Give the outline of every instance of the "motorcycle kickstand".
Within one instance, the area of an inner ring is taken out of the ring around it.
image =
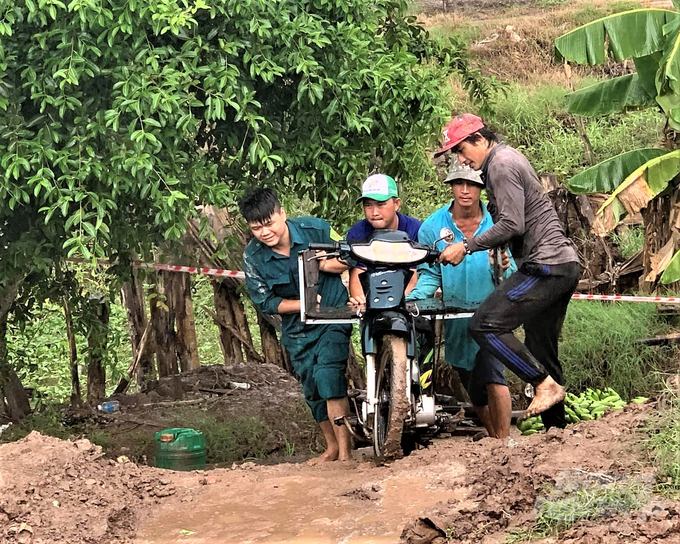
[[[346,426],[350,433],[353,438],[359,442],[363,442],[370,443],[370,441],[367,437],[358,435],[355,430],[352,423],[358,424],[358,419],[354,416],[341,416],[334,419],[334,424],[338,426]],[[354,421],[350,423],[350,419]]]

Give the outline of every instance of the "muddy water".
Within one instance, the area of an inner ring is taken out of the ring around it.
[[[219,470],[211,473],[209,485],[194,489],[191,501],[179,505],[171,501],[163,506],[152,519],[143,522],[138,533],[137,544],[156,544],[173,542],[243,544],[249,543],[314,544],[392,544],[398,541],[404,524],[415,515],[440,502],[464,500],[466,489],[456,485],[465,470],[461,464],[403,466],[404,460],[390,467],[377,467],[368,463],[344,467],[310,467],[302,465],[280,465],[276,467],[259,467],[249,470]],[[192,531],[191,536],[181,532]]]

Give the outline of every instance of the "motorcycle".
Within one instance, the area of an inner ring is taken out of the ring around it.
[[[418,354],[418,335],[415,324],[419,315],[434,318],[457,318],[470,317],[472,313],[464,308],[447,308],[438,300],[420,301],[416,304],[406,302],[404,291],[411,277],[413,268],[419,264],[435,262],[439,256],[436,243],[431,247],[412,241],[405,232],[394,230],[376,230],[368,240],[350,243],[342,241],[331,244],[310,244],[309,249],[299,254],[299,278],[302,321],[306,323],[360,323],[362,353],[365,359],[366,390],[352,390],[348,395],[355,405],[357,416],[337,418],[335,424],[348,426],[355,438],[371,442],[376,456],[381,458],[402,456],[402,445],[419,432],[432,432],[451,417],[436,401],[432,379],[433,370],[423,372],[423,357]],[[334,257],[362,264],[367,268],[361,277],[367,302],[363,308],[331,308],[321,306],[315,293],[318,280],[318,259]]]

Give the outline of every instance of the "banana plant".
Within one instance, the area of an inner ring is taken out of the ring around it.
[[[602,18],[573,30],[558,38],[555,43],[557,58],[572,63],[593,65],[605,63],[610,57],[617,61],[632,59],[636,68],[636,73],[605,80],[571,93],[567,97],[568,110],[576,115],[595,116],[647,107],[658,107],[665,113],[667,128],[680,133],[680,12],[671,10],[650,8],[632,10]],[[597,234],[603,235],[613,229],[626,214],[636,213],[646,207],[650,201],[667,190],[676,190],[675,181],[680,173],[680,151],[656,148],[646,148],[624,153],[591,167],[570,179],[567,184],[570,190],[577,193],[604,192],[612,194],[598,210],[593,228]],[[680,240],[680,232],[674,232],[671,240],[664,249],[665,256],[657,255],[647,279],[653,282],[660,273],[662,283],[671,283],[680,280],[680,253],[674,240]],[[674,8],[680,11],[680,0],[673,0]]]

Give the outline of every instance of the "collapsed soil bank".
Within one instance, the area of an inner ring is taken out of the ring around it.
[[[130,542],[139,521],[149,509],[176,492],[171,473],[105,458],[100,448],[87,440],[65,441],[33,432],[22,440],[0,446],[0,542],[16,543],[91,543]]]

